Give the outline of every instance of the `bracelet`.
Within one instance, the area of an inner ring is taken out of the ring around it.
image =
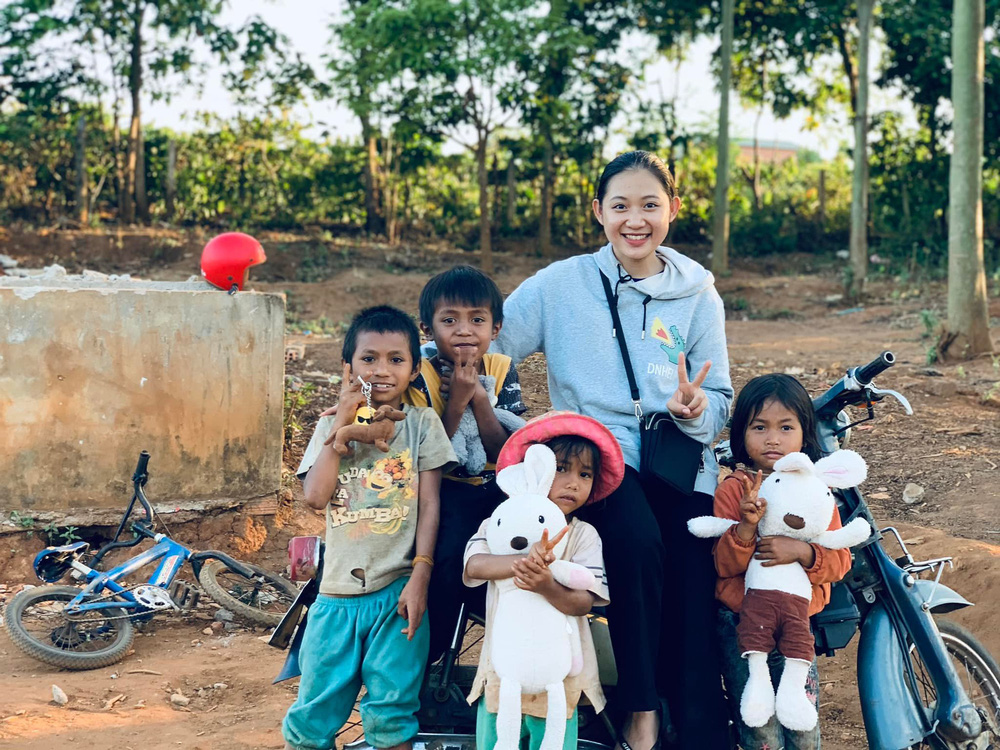
[[[428,555],[416,555],[411,563],[411,567],[415,567],[419,563],[426,563],[429,567],[434,568],[434,561],[432,557]]]

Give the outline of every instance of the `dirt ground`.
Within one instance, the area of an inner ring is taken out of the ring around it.
[[[891,398],[876,406],[876,420],[853,429],[852,444],[870,463],[866,495],[879,523],[898,527],[917,560],[951,554],[956,562],[942,580],[978,605],[949,616],[972,630],[994,654],[1000,654],[1000,508],[1000,356],[957,364],[927,363],[935,321],[944,318],[945,292],[942,283],[874,279],[865,306],[850,309],[839,298],[839,278],[831,260],[794,256],[736,263],[732,276],[716,282],[726,302],[731,372],[736,389],[757,373],[779,371],[797,375],[815,396],[842,375],[846,367],[867,362],[885,348],[895,352],[899,364],[879,378],[879,386],[902,391],[915,409],[911,417]],[[208,603],[193,615],[160,620],[152,632],[137,636],[134,653],[115,667],[84,673],[63,672],[28,659],[0,636],[0,671],[8,688],[0,692],[0,745],[13,748],[47,748],[62,740],[82,748],[281,748],[278,726],[294,695],[294,686],[270,684],[284,657],[261,641],[264,633],[245,630],[204,635],[214,609]],[[287,294],[290,348],[302,356],[286,366],[292,387],[315,386],[295,420],[303,429],[289,438],[285,467],[293,471],[318,412],[335,399],[342,331],[352,314],[365,305],[386,302],[414,311],[422,284],[439,269],[474,256],[431,248],[359,247],[351,242],[279,236],[265,242],[274,265],[261,267],[253,287]],[[146,234],[135,240],[69,232],[48,237],[0,232],[0,250],[31,266],[59,260],[73,271],[85,267],[164,279],[182,279],[195,272],[202,235]],[[181,526],[177,538],[238,552],[244,558],[280,570],[290,535],[319,532],[322,520],[303,508],[295,481],[288,479],[294,498],[277,516],[248,521],[234,513]],[[839,750],[865,747],[854,667],[856,641],[833,659],[820,658],[823,747]],[[42,543],[37,539],[0,537],[0,602],[31,578],[27,562]],[[520,366],[521,380],[531,415],[548,408],[544,360],[536,355]],[[495,278],[506,293],[545,262],[538,258],[499,253]],[[51,685],[58,684],[71,699],[64,708],[51,703]],[[917,502],[904,502],[902,490],[911,482],[924,490]],[[192,700],[185,708],[169,702],[177,689]],[[1000,316],[1000,298],[990,300],[994,329]]]

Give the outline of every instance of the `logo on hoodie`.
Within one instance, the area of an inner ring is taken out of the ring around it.
[[[669,333],[667,328],[658,317],[654,317],[652,325],[651,335],[660,342],[660,347],[667,355],[672,364],[678,365],[678,354],[685,352],[685,342],[678,329],[674,324],[669,327]]]

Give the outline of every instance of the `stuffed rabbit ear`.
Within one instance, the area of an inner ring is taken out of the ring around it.
[[[794,452],[786,455],[779,459],[774,465],[774,471],[779,472],[801,472],[812,473],[814,470],[814,465],[812,461],[806,454],[799,452]]]
[[[815,466],[815,472],[828,486],[843,489],[853,487],[865,481],[867,474],[867,464],[859,454],[851,450],[844,449],[836,451],[830,455],[819,460]]]
[[[556,473],[556,458],[551,449],[541,444],[533,444],[527,448],[523,462],[509,466],[497,473],[496,480],[501,489],[510,497],[528,494],[539,495],[547,497]]]

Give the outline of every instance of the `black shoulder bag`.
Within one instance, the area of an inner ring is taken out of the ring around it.
[[[669,413],[655,412],[649,415],[643,415],[640,396],[630,359],[617,307],[617,299],[605,274],[600,272],[614,327],[614,334],[619,346],[640,431],[640,475],[644,477],[654,476],[685,495],[692,495],[698,472],[702,464],[704,446],[698,441],[685,434],[674,422]]]

